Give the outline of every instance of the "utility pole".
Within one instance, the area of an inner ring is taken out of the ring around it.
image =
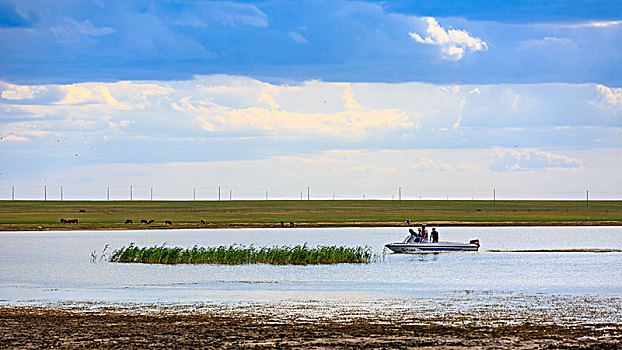
[[[15,186],[12,186],[12,200],[15,200]]]
[[[268,190],[266,190],[265,197],[267,201],[268,199]]]
[[[230,193],[229,199],[231,202],[232,198],[232,191],[230,188],[229,195]]]
[[[60,186],[60,200],[63,201],[63,186]]]
[[[496,207],[496,189],[493,189],[493,207]]]
[[[111,188],[107,187],[107,201],[111,200],[110,199],[110,189]]]
[[[399,187],[399,203],[401,203],[401,196],[402,198],[401,193],[401,189],[403,188]]]
[[[301,190],[300,195],[300,199],[302,202],[303,198],[303,193]]]
[[[44,185],[44,201],[47,201],[47,187],[48,186]]]
[[[221,197],[221,186],[218,186],[218,200],[220,203]]]
[[[363,200],[365,200],[365,194],[363,194]]]
[[[586,191],[586,208],[589,208],[589,191]]]
[[[133,201],[133,186],[130,186],[130,201]]]
[[[153,201],[153,187],[151,187],[150,190],[150,200]]]
[[[335,194],[333,192],[333,200],[335,200]]]
[[[307,197],[309,203],[310,201],[310,187],[307,187]]]

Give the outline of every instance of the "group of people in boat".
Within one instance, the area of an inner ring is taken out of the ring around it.
[[[422,225],[416,233],[412,228],[409,229],[410,235],[407,239],[405,243],[426,243],[431,241],[433,243],[438,243],[439,235],[435,228],[432,228],[432,230],[429,234],[425,226],[426,225]]]

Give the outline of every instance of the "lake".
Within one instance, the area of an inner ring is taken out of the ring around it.
[[[105,261],[91,262],[91,252],[101,253],[106,244],[112,250],[133,242],[139,246],[161,245],[186,247],[240,244],[260,247],[305,244],[311,246],[324,245],[369,246],[382,257],[384,243],[401,241],[407,234],[407,228],[310,228],[99,231],[60,231],[0,232],[0,303],[7,305],[93,304],[103,305],[188,305],[199,307],[238,309],[262,307],[272,314],[294,314],[305,308],[323,317],[338,317],[355,312],[362,314],[388,313],[413,314],[436,317],[440,314],[466,314],[492,312],[506,318],[521,318],[525,311],[545,313],[549,317],[622,322],[622,253],[494,253],[485,250],[596,248],[622,249],[622,227],[453,227],[439,229],[441,240],[462,241],[478,238],[481,243],[480,252],[470,252],[412,255],[386,253],[383,261],[374,263],[303,266],[242,265],[238,266],[206,265],[154,265],[110,263]]]

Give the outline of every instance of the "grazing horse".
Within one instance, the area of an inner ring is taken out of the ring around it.
[[[148,224],[148,221],[143,219],[142,221],[141,219],[141,224]]]
[[[66,222],[68,221],[63,218],[61,218],[60,221],[60,223],[64,223],[62,224],[68,223]]]
[[[203,219],[201,219],[201,224],[204,225],[206,224],[206,221]]]
[[[126,226],[127,224],[131,224],[134,222],[130,219],[127,219],[125,222]]]
[[[153,220],[149,220],[148,223],[148,224],[152,224],[156,221],[152,219]]]
[[[294,226],[294,222],[290,222],[289,225],[293,227]]]
[[[283,228],[284,226],[284,221],[280,221],[280,224]]]
[[[168,220],[165,220],[165,225],[172,225],[172,221]]]

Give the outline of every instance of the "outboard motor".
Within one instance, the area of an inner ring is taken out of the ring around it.
[[[480,239],[475,239],[473,240],[472,240],[468,243],[470,244],[474,244],[478,246],[480,245],[479,240]]]

